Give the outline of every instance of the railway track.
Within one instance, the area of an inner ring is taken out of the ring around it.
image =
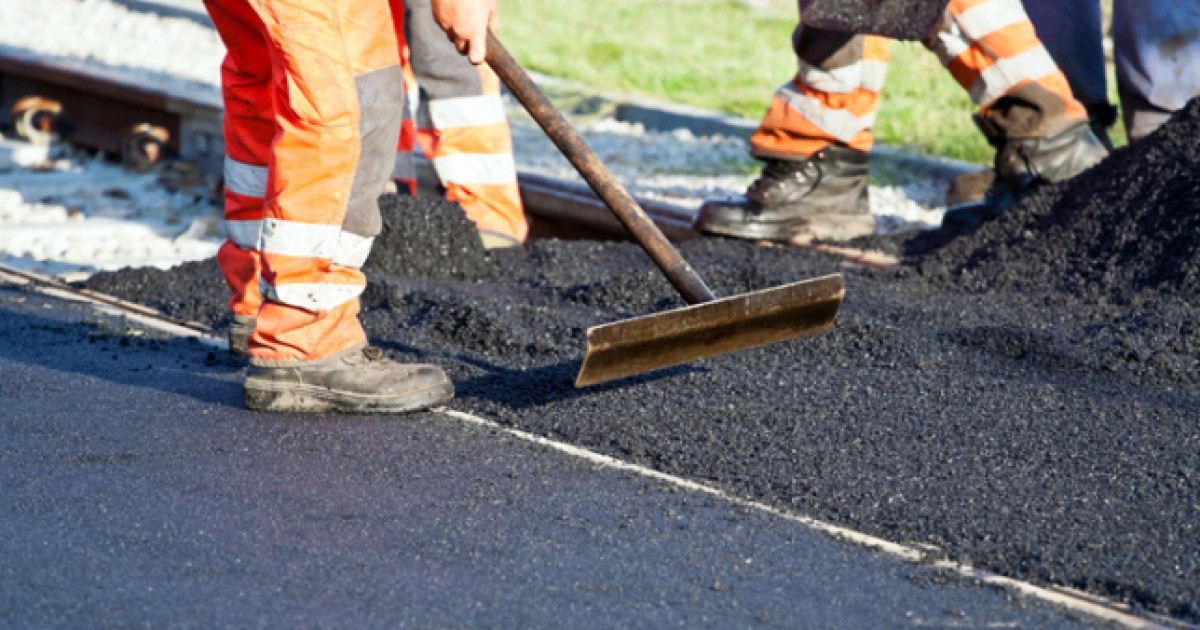
[[[167,158],[193,161],[205,175],[219,181],[223,170],[222,102],[209,92],[154,83],[141,77],[100,69],[78,62],[8,50],[0,51],[0,123],[11,127],[35,144],[61,140],[116,156],[142,169]],[[589,187],[583,184],[519,170],[518,183],[531,225],[531,238],[627,239],[624,228]],[[650,217],[672,241],[684,241],[700,237],[694,226],[696,209],[682,205],[634,196]],[[900,261],[881,253],[813,244],[798,244],[841,257],[847,264],[884,268],[897,267]],[[419,186],[425,190],[436,190],[437,178],[429,162],[418,160]]]

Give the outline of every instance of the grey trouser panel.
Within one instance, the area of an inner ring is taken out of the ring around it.
[[[863,58],[864,40],[863,35],[833,31],[805,25],[801,22],[793,32],[792,43],[794,52],[800,60],[812,66],[828,71],[858,63]]]
[[[382,224],[378,200],[391,176],[399,142],[405,95],[403,68],[398,64],[357,76],[355,81],[360,113],[359,131],[361,140],[359,158],[342,227],[343,231],[364,237],[374,237],[382,231]]]
[[[483,90],[479,70],[457,51],[444,32],[433,20],[430,0],[407,0],[405,28],[410,54],[412,70],[422,93],[420,101],[480,95]]]

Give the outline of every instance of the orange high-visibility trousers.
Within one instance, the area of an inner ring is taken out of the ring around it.
[[[486,64],[475,66],[456,50],[433,20],[430,0],[406,0],[405,39],[408,46],[404,60],[409,93],[417,107],[412,136],[407,128],[399,146],[395,178],[399,184],[415,181],[411,154],[419,143],[420,150],[432,163],[448,199],[459,202],[468,218],[481,230],[524,242],[529,230],[518,187],[511,135],[500,94],[500,80]]]
[[[382,226],[377,201],[391,176],[404,108],[404,81],[395,22],[403,18],[400,0],[204,0],[228,51],[222,69],[226,116],[226,224],[229,237],[217,256],[232,294],[230,306],[234,313],[258,316],[250,344],[250,354],[260,365],[286,365],[319,359],[366,340],[358,318],[358,297],[366,285],[361,269]]]
[[[925,44],[968,92],[983,116],[1008,137],[1042,137],[1086,117],[1086,109],[1072,95],[1066,79],[1038,38],[1020,0],[951,0],[940,28]],[[793,47],[800,63],[797,75],[775,93],[763,121],[751,139],[751,154],[760,158],[801,159],[835,143],[868,152],[873,144],[872,130],[889,60],[891,41],[880,37],[836,33],[800,25],[793,36]]]

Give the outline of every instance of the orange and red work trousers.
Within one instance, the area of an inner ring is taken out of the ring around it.
[[[1086,109],[1072,95],[1068,82],[1038,38],[1020,0],[951,0],[937,33],[924,42],[971,97],[985,121],[1009,139],[1047,136],[1087,116]],[[799,25],[793,36],[793,47],[799,62],[798,74],[776,92],[761,123],[751,139],[751,154],[758,158],[801,159],[837,143],[861,151],[871,150],[876,112],[890,59],[891,39],[874,36],[837,33]]]
[[[204,0],[228,53],[222,65],[226,141],[225,214],[228,238],[217,257],[232,293],[230,305],[235,314],[258,317],[248,346],[253,359],[263,365],[287,365],[319,359],[366,341],[358,317],[358,297],[366,285],[361,269],[382,226],[377,201],[391,177],[404,107],[404,78],[400,60],[403,7],[400,0]]]
[[[399,187],[415,191],[416,179],[414,155],[418,148],[431,162],[448,199],[459,202],[467,216],[481,232],[489,232],[520,242],[525,240],[529,229],[519,192],[510,131],[500,94],[500,80],[486,64],[474,65],[458,52],[433,20],[430,0],[407,0],[403,36],[408,45],[404,56],[408,93],[416,107],[413,119],[406,122],[398,152],[394,176]]]

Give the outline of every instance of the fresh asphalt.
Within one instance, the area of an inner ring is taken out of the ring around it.
[[[0,627],[94,627],[685,628],[1098,627],[1098,620],[839,541],[788,519],[579,459],[434,412],[396,418],[261,415],[240,407],[241,366],[217,348],[131,327],[120,319],[13,285],[0,285]]]

